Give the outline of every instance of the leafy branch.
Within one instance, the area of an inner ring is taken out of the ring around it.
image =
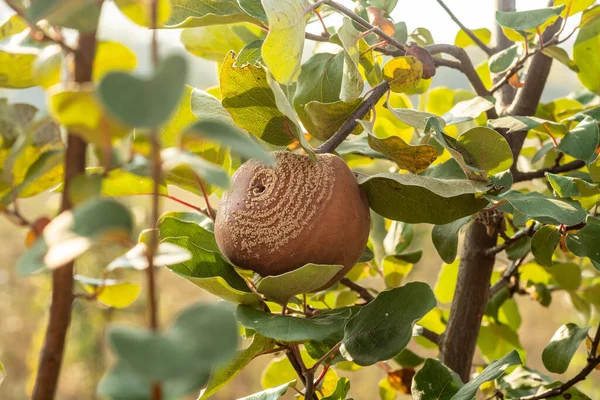
[[[522,229],[520,231],[516,232],[514,236],[508,238],[502,243],[486,250],[486,254],[491,256],[499,253],[503,251],[522,238],[528,236],[532,236],[535,232],[537,226],[536,222],[530,226]]]
[[[62,35],[58,34],[57,35],[51,34],[38,26],[34,23],[30,21],[21,8],[16,5],[13,0],[5,0],[6,5],[10,8],[29,25],[30,29],[38,35],[45,39],[57,44],[64,50],[69,53],[74,53],[75,50],[64,42]]]
[[[596,354],[600,345],[600,324],[599,324],[591,347],[589,353],[586,366],[574,377],[568,381],[543,393],[519,398],[515,400],[539,400],[551,398],[562,394],[579,382],[585,380],[590,373],[600,364],[600,355]]]
[[[560,165],[556,165],[551,167],[529,172],[522,172],[517,170],[513,171],[513,183],[527,181],[544,177],[547,172],[556,174],[560,173],[567,172],[579,169],[585,166],[585,162],[581,160],[576,160],[566,164]]]
[[[489,56],[494,55],[494,50],[490,48],[481,41],[471,30],[466,27],[446,5],[443,0],[436,0],[440,6],[444,9],[453,21],[473,40],[477,45],[479,47]]]

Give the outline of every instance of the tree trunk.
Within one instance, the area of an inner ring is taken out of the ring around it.
[[[52,278],[52,295],[48,325],[40,357],[37,375],[32,397],[33,400],[51,400],[55,398],[62,362],[66,339],[70,322],[72,305],[74,299],[73,290],[73,261],[53,271]],[[65,167],[64,186],[60,212],[71,209],[71,203],[68,195],[70,183],[75,176],[85,172],[87,143],[80,137],[70,132],[67,138],[67,145],[65,159]],[[96,45],[95,32],[80,36],[78,49],[75,54],[73,76],[73,80],[78,83],[91,82],[93,61]]]
[[[463,247],[456,288],[447,326],[440,345],[440,359],[466,382],[470,379],[472,361],[475,350],[481,322],[488,300],[491,275],[494,267],[495,257],[485,255],[486,250],[496,245],[497,237],[495,233],[491,236],[488,235],[486,226],[478,222],[474,222],[468,227]]]

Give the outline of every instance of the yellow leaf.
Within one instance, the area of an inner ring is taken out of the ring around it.
[[[311,3],[307,0],[299,0],[291,2],[283,2],[279,0],[261,0],[269,23],[269,32],[262,46],[262,58],[275,80],[284,85],[289,85],[297,79],[300,73],[305,33],[305,29],[310,17],[310,13],[304,13]]]
[[[119,308],[125,308],[132,304],[139,296],[141,288],[138,284],[124,282],[112,283],[109,281],[102,287],[86,284],[84,286],[86,291],[92,294],[99,292],[97,296],[98,301],[110,307]]]
[[[97,46],[96,55],[94,60],[93,73],[93,80],[97,82],[107,73],[111,71],[130,71],[134,70],[137,64],[137,59],[135,53],[121,43],[110,41],[100,41]]]
[[[62,51],[59,45],[51,45],[44,48],[40,53],[34,64],[33,71],[35,78],[39,85],[45,88],[48,88],[60,82],[63,57],[62,56]]]
[[[386,63],[383,68],[383,77],[390,85],[391,91],[398,93],[403,93],[416,87],[421,79],[423,72],[423,67],[421,63],[417,58],[410,56],[398,57],[391,60]]]
[[[16,89],[32,87],[37,85],[33,72],[33,67],[38,55],[37,50],[27,50],[9,51],[5,48],[0,51],[0,87],[5,88],[12,88]]]
[[[465,48],[472,45],[475,45],[475,42],[461,29],[457,34],[455,38],[455,45],[459,47]],[[485,28],[477,29],[472,30],[476,37],[482,41],[486,45],[491,42],[491,33],[489,29]]]
[[[150,8],[150,2],[146,0],[115,0],[115,3],[122,13],[128,17],[131,20],[137,24],[144,27],[150,27],[152,23]],[[157,26],[163,26],[167,21],[171,14],[172,8],[170,0],[158,0],[158,5]]]
[[[19,33],[25,30],[28,26],[27,22],[21,17],[15,14],[14,14],[0,24],[0,40],[5,38]]]
[[[565,9],[562,11],[561,16],[562,18],[569,17],[585,10],[593,4],[594,4],[595,0],[554,0],[554,6],[566,5]]]

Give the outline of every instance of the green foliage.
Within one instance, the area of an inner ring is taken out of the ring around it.
[[[542,354],[542,358],[544,365],[548,371],[561,374],[566,372],[573,357],[579,346],[585,339],[590,328],[581,328],[574,324],[570,323],[560,327],[556,332]]]
[[[451,400],[458,391],[464,384],[456,374],[436,359],[426,359],[424,365],[415,376],[413,380],[411,391],[413,399],[422,400],[436,399],[443,400]]]

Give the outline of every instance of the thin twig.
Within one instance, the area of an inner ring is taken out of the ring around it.
[[[64,51],[74,54],[75,50],[64,42],[61,37],[56,37],[52,36],[34,23],[30,21],[22,10],[11,0],[5,0],[5,3],[20,17],[28,24],[31,30],[42,35],[46,39],[51,41],[59,45]]]
[[[377,103],[389,89],[389,84],[385,81],[375,87],[372,92],[351,115],[345,121],[335,134],[331,138],[321,145],[315,150],[315,153],[331,153],[346,139],[357,126],[357,120],[364,118],[368,113],[370,109],[374,107]]]
[[[341,278],[340,283],[346,286],[358,294],[362,299],[366,301],[366,303],[369,303],[375,299],[375,297],[365,288],[359,285],[352,281],[348,278]]]
[[[584,161],[580,160],[576,160],[565,164],[551,167],[529,172],[513,171],[513,183],[527,181],[544,177],[547,172],[556,174],[560,173],[567,172],[579,169],[586,165]]]
[[[438,345],[439,345],[441,339],[441,335],[434,332],[426,328],[422,327],[422,336],[424,337],[430,341]]]
[[[469,29],[464,25],[446,5],[442,0],[436,0],[440,5],[447,13],[454,22],[477,44],[478,48],[479,47],[489,56],[494,55],[494,50],[490,48],[486,45]]]
[[[341,13],[347,16],[365,28],[371,30],[375,33],[381,38],[391,45],[399,49],[406,51],[407,47],[397,39],[393,37],[388,35],[379,28],[373,25],[346,7],[332,0],[324,0],[323,4],[327,5],[337,10]]]
[[[202,181],[198,175],[194,172],[194,175],[197,182],[201,190],[206,206],[206,210],[208,214],[208,215],[213,221],[216,219],[216,215],[210,204],[208,194]]]
[[[522,238],[526,236],[531,236],[535,232],[537,225],[535,223],[530,226],[522,229],[514,234],[515,235],[504,242],[491,248],[486,251],[486,255],[490,256],[499,253],[503,251]]]
[[[316,372],[316,371],[321,364],[329,360],[333,355],[337,353],[341,346],[341,342],[339,343],[338,343],[334,346],[324,355],[318,360],[315,363],[310,369],[314,372]]]
[[[494,284],[490,289],[489,294],[490,299],[498,293],[505,287],[509,284],[511,277],[517,273],[518,273],[518,268],[523,264],[526,255],[518,260],[512,261],[510,265],[503,274],[499,281]]]
[[[147,248],[146,255],[148,261],[147,274],[148,296],[147,305],[149,317],[149,328],[156,333],[159,329],[158,298],[156,284],[156,274],[154,262],[155,255],[158,247],[158,231],[155,227],[151,232],[150,241]],[[160,184],[162,173],[162,164],[160,152],[161,146],[158,130],[155,129],[150,135],[151,145],[151,157],[153,188],[151,219],[151,226],[156,227],[160,214]],[[158,41],[158,26],[157,22],[158,18],[158,0],[152,0],[150,5],[151,9],[152,31],[151,50],[152,62],[155,72],[159,64]],[[162,400],[162,390],[160,381],[151,382],[151,396],[152,400]]]

